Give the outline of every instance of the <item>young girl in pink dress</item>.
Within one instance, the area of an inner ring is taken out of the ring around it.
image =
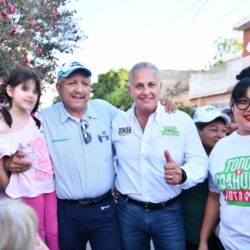
[[[42,121],[37,116],[33,115],[36,112],[41,94],[40,80],[36,73],[28,69],[23,68],[19,68],[12,71],[6,82],[2,87],[0,94],[0,173],[0,186],[5,189],[5,194],[11,198],[20,198],[34,209],[38,217],[39,225],[38,231],[40,236],[47,244],[50,250],[59,250],[58,243],[57,207],[56,200],[53,167],[46,144],[42,127]],[[9,175],[4,168],[4,157],[13,155],[18,150],[25,153],[24,159],[32,163],[32,165],[30,169],[21,173],[12,173]]]

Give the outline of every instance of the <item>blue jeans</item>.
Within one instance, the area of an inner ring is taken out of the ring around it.
[[[118,225],[116,204],[112,196],[106,200],[93,205],[84,207],[76,204],[71,204],[58,199],[58,214],[59,234],[59,238],[60,250],[81,250],[86,249],[86,245],[89,240],[92,250],[121,250],[120,241],[120,237]]]
[[[149,249],[151,238],[153,242],[155,250],[185,250],[185,240],[184,227],[181,206],[181,202],[177,201],[170,205],[161,209],[151,211],[147,211],[142,207],[132,203],[128,201],[121,197],[117,202],[118,206],[118,216],[122,240],[122,244],[125,250],[143,250]]]

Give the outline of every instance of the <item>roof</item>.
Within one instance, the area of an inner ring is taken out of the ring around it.
[[[250,28],[250,16],[245,16],[245,17],[238,21],[238,23],[234,26],[234,30],[242,31],[246,30]]]

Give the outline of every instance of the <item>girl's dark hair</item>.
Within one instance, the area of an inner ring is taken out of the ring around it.
[[[231,108],[232,108],[235,101],[236,100],[240,98],[246,97],[247,91],[250,86],[250,75],[249,77],[245,77],[240,80],[234,87],[232,91],[230,103]]]
[[[12,105],[12,98],[7,94],[6,89],[8,85],[14,88],[20,84],[26,83],[26,82],[33,79],[36,85],[36,89],[38,94],[38,99],[32,111],[31,110],[31,114],[34,114],[37,110],[39,105],[41,94],[41,88],[40,79],[38,75],[33,71],[31,69],[25,68],[15,68],[10,74],[3,85],[2,86],[0,90],[0,111],[5,121],[8,125],[10,128],[12,123],[12,119],[11,115],[8,110],[7,106],[10,108]],[[34,119],[37,126],[40,127],[41,123],[37,118],[33,116],[33,120]]]

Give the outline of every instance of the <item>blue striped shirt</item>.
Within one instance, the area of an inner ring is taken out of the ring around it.
[[[103,100],[90,100],[87,105],[87,108],[82,118],[88,121],[89,125],[87,131],[92,135],[92,140],[88,145],[84,141],[81,127],[82,121],[80,119],[73,117],[66,111],[62,102],[56,104],[49,108],[42,110],[41,113],[44,120],[44,130],[49,150],[55,169],[56,190],[58,198],[65,199],[77,199],[98,197],[106,192],[113,186],[115,173],[114,169],[112,145],[111,140],[111,122],[118,111],[115,107]]]

